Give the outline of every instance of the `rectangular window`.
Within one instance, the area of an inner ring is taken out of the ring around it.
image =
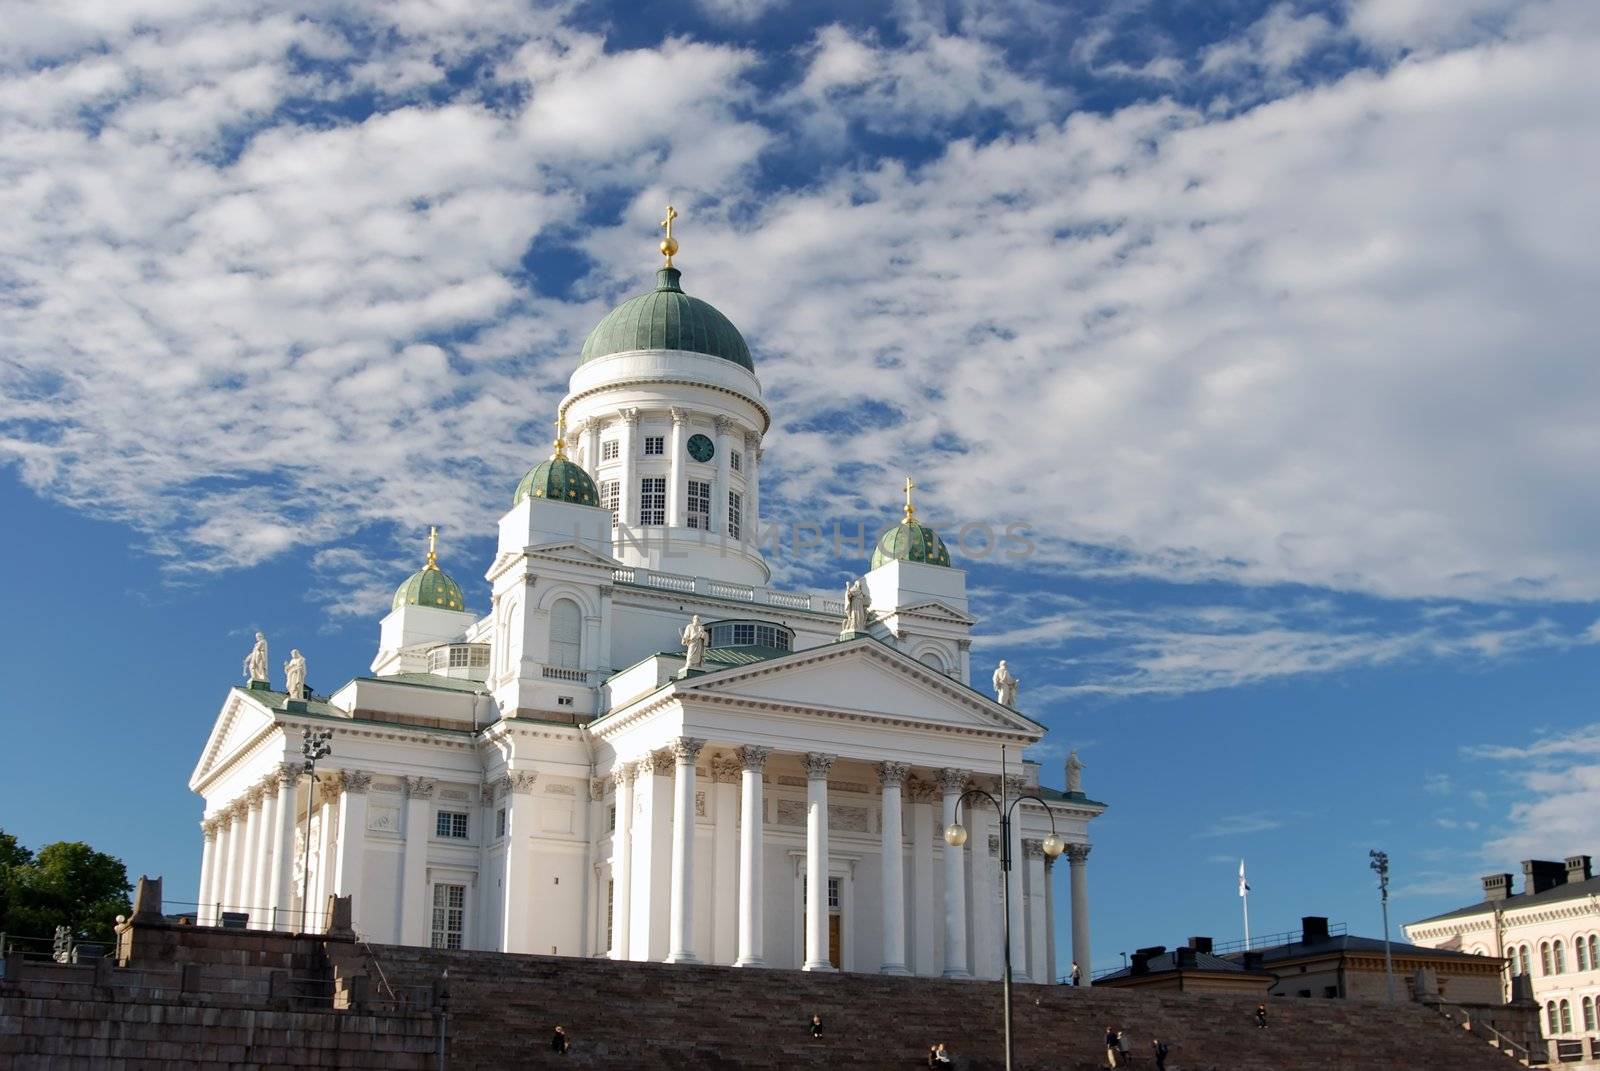
[[[729,457],[730,465],[730,469],[734,472],[742,472],[742,453],[737,450],[732,450]]]
[[[471,648],[470,666],[476,668],[488,667],[489,662],[489,649],[487,645],[479,644],[475,644]]]
[[[830,877],[827,882],[828,896],[828,905],[830,909],[835,909],[840,907],[840,879],[836,877]]]
[[[664,455],[664,436],[646,436],[643,440],[643,453],[647,456],[659,456]]]
[[[614,832],[616,828],[617,809],[615,805],[611,805],[608,809],[608,830]]]
[[[432,934],[431,943],[433,948],[450,949],[461,949],[464,927],[465,886],[452,884],[434,884],[433,889]]]
[[[601,447],[601,461],[607,461],[616,460],[619,456],[619,442],[616,440],[607,440],[602,442]]]
[[[709,530],[709,512],[711,497],[711,484],[705,481],[689,480],[687,484],[687,527],[701,530]]]
[[[436,835],[443,838],[464,839],[468,837],[468,813],[462,812],[441,810],[436,813]]]
[[[664,525],[666,521],[666,477],[643,477],[641,483],[639,510],[639,524],[644,526],[655,525]]]
[[[507,835],[508,820],[506,808],[498,808],[496,819],[497,836],[502,838]]]
[[[605,480],[600,482],[600,504],[611,511],[614,523],[619,522],[620,480]]]
[[[737,492],[730,491],[728,495],[728,508],[727,535],[733,539],[740,539],[742,526],[742,495]]]
[[[613,946],[614,918],[614,880],[608,880],[607,885],[606,920],[606,951],[611,951]]]
[[[449,668],[467,668],[469,663],[470,651],[469,647],[457,645],[449,648]]]

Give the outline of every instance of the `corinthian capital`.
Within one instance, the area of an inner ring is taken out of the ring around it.
[[[345,791],[350,792],[365,793],[369,788],[374,777],[370,772],[362,770],[343,770],[343,783]]]
[[[877,765],[877,774],[880,784],[885,787],[904,785],[903,784],[910,770],[909,764],[894,762],[882,762]]]
[[[938,774],[938,785],[945,794],[958,794],[964,792],[971,775],[969,771],[952,768],[942,768]]]
[[[632,762],[625,762],[615,765],[610,773],[611,779],[615,785],[620,786],[626,783],[631,783],[636,777],[636,765]]]
[[[736,753],[744,769],[759,772],[763,770],[771,752],[771,748],[752,745],[746,745],[737,749]]]
[[[674,750],[670,748],[662,748],[650,753],[647,760],[653,774],[660,776],[669,776],[673,773],[676,762],[676,758]]]
[[[820,780],[825,781],[837,756],[823,753],[811,752],[804,755],[804,763],[808,780]]]
[[[406,777],[404,781],[407,797],[421,799],[432,799],[438,784],[434,779],[422,777]]]
[[[704,739],[699,738],[679,737],[674,740],[670,746],[677,763],[684,764],[693,764],[706,743]]]
[[[1076,843],[1068,842],[1065,847],[1065,853],[1071,865],[1080,866],[1084,864],[1091,851],[1092,845],[1085,843]]]
[[[712,758],[711,769],[713,780],[717,782],[730,782],[738,780],[742,766],[740,762],[731,756],[720,754]]]

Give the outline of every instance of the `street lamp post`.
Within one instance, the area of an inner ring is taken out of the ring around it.
[[[1370,862],[1369,866],[1378,876],[1383,921],[1387,998],[1390,1003],[1394,1003],[1395,995],[1387,907],[1389,879],[1389,866],[1387,852],[1372,849],[1369,853]]]
[[[303,770],[311,779],[305,818],[302,870],[302,932],[306,932],[308,923],[309,895],[309,860],[311,836],[310,831],[311,814],[315,801],[317,783],[315,773],[317,761],[331,753],[332,730],[313,731],[310,727],[303,730],[302,753],[304,758]]]
[[[1026,794],[1008,801],[1006,786],[1006,750],[1002,746],[1002,769],[999,800],[985,790],[975,788],[967,790],[957,801],[955,822],[945,829],[944,838],[949,846],[961,848],[968,840],[968,831],[960,822],[961,808],[981,799],[995,807],[1000,816],[1000,846],[1003,940],[1003,1009],[1004,1065],[1007,1071],[1013,1068],[1012,1017],[1012,977],[1009,875],[1011,868],[1011,835],[1012,813],[1016,806],[1027,800],[1038,803],[1051,819],[1051,833],[1043,842],[1042,849],[1047,856],[1054,858],[1061,854],[1065,846],[1055,829],[1054,816],[1048,804],[1036,795]]]

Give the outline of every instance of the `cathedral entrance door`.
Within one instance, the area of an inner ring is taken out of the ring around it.
[[[829,905],[828,928],[828,960],[836,970],[842,969],[842,913],[839,877],[828,877]],[[800,936],[800,960],[804,961],[808,926],[808,921],[804,913],[805,891],[802,885],[802,906]]]
[[[841,938],[842,930],[840,913],[835,912],[830,914],[828,922],[829,961],[836,970],[842,966],[841,951],[842,943]]]

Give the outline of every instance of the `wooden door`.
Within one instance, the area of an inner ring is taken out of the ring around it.
[[[841,916],[835,913],[829,915],[828,934],[829,958],[830,962],[835,969],[840,969],[842,965],[841,949],[842,939]]]

